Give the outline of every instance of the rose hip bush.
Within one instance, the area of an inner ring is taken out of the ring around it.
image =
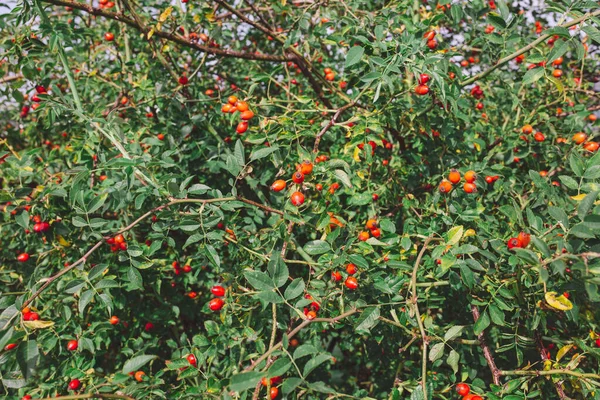
[[[600,291],[600,160],[598,127],[600,8],[595,1],[315,1],[21,0],[0,18],[2,90],[0,149],[0,233],[0,392],[4,398],[205,399],[308,399],[359,398],[382,399],[600,399]]]

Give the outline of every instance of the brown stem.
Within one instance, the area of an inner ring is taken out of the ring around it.
[[[249,53],[210,47],[187,39],[177,34],[164,31],[155,31],[153,35],[179,44],[183,46],[195,49],[210,54],[223,57],[239,58],[259,61],[278,62],[290,61],[290,57],[276,55]],[[99,9],[83,3],[67,0],[40,0],[50,4],[75,8],[96,16],[100,16],[124,23],[136,29],[146,35],[149,34],[135,20],[122,14]]]
[[[81,393],[83,394],[78,394],[63,396],[45,398],[45,400],[67,400],[88,399],[117,399],[132,400],[136,400],[132,397],[127,395],[121,394],[92,393]]]
[[[426,373],[427,375],[427,355],[428,337],[427,337],[419,309],[418,305],[417,282],[417,276],[420,263],[429,244],[433,239],[432,237],[428,237],[425,241],[418,255],[413,268],[410,287],[412,293],[412,297],[409,304],[414,311],[421,336],[423,349],[422,350],[422,383],[423,397],[427,399]]]
[[[335,123],[341,114],[346,110],[354,106],[356,102],[351,102],[342,107],[337,110],[331,119],[323,129],[317,134],[315,138],[315,142],[313,148],[313,153],[317,153],[321,139],[324,135]]]
[[[477,335],[477,336],[485,358],[492,374],[493,380],[495,385],[500,385],[500,376],[502,375],[502,371],[499,370],[496,365],[491,351],[486,341],[484,332],[483,331]],[[476,305],[472,305],[471,308],[475,324],[477,322],[480,316],[478,307]]]
[[[0,79],[0,84],[7,83],[12,81],[19,80],[23,78],[23,74],[18,74],[10,76],[1,78]]]
[[[262,204],[242,197],[238,197],[237,200],[241,201],[247,204],[249,204],[267,211],[280,215],[284,215],[285,214],[281,211]]]
[[[485,77],[498,68],[520,55],[525,53],[552,36],[548,34],[544,34],[528,45],[523,47],[511,54],[497,61],[496,64],[491,67],[460,83],[461,86],[465,86]],[[584,15],[569,22],[559,26],[560,27],[568,28],[578,24],[594,16],[600,15],[600,9]]]
[[[540,332],[536,331],[534,336],[537,348],[543,361],[549,360],[547,353],[543,344],[542,338]],[[563,387],[562,382],[554,382],[554,384],[557,394],[561,400],[571,400],[566,394]]]
[[[356,313],[360,311],[356,309],[354,309],[333,318],[316,318],[312,320],[306,319],[295,328],[287,335],[288,339],[292,338],[300,331],[304,328],[312,323],[321,322],[331,323],[335,323]],[[251,365],[244,369],[244,372],[248,372],[253,370],[256,366],[269,357],[270,354],[278,349],[283,345],[283,341],[281,341],[276,344],[270,349],[252,363]]]

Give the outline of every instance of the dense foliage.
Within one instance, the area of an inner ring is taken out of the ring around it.
[[[600,399],[600,311],[600,158],[597,123],[600,31],[600,7],[596,1],[412,0],[246,1],[21,0],[0,18],[1,65],[0,200],[0,373],[2,398],[219,399],[319,399],[323,398],[420,399]]]

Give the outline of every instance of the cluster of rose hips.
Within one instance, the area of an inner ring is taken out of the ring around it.
[[[318,302],[314,301],[312,301],[309,305],[308,307],[304,307],[303,311],[308,320],[312,320],[317,317],[317,314],[320,309],[320,306]],[[310,294],[306,294],[305,297],[306,299],[313,300],[312,296]]]
[[[313,170],[313,165],[311,161],[305,159],[301,164],[297,165],[297,170],[292,176],[292,180],[295,184],[300,185],[304,182],[306,175],[310,175]],[[291,203],[298,207],[304,203],[305,197],[303,193],[299,191],[296,191],[291,194],[290,199]],[[274,181],[270,188],[275,192],[279,192],[283,190],[287,187],[287,183],[284,179],[279,179]],[[322,188],[322,184],[320,189],[316,185],[317,190],[321,190]],[[338,186],[339,189],[339,183]]]
[[[180,275],[182,271],[183,272],[185,273],[189,273],[192,271],[192,267],[188,264],[187,264],[182,267],[181,267],[179,262],[177,261],[173,261],[172,266],[174,270],[175,275]]]
[[[528,135],[533,133],[533,127],[529,124],[527,124],[522,127],[522,133],[525,134],[520,136],[522,140],[528,141],[527,137],[525,135]],[[538,142],[543,142],[545,139],[545,135],[541,132],[537,131],[534,135],[534,140]]]
[[[363,231],[360,232],[358,238],[360,241],[364,241],[368,240],[371,236],[378,238],[381,236],[381,232],[379,228],[378,223],[375,219],[370,219],[365,223],[365,228],[367,228],[367,230]]]
[[[588,137],[588,135],[583,132],[577,132],[572,138],[572,139],[574,143],[579,145],[583,144],[584,149],[590,152],[596,152],[600,148],[600,144],[598,142],[592,141],[587,141]]]
[[[428,94],[430,90],[427,84],[429,82],[430,78],[431,77],[427,74],[423,73],[419,75],[418,79],[418,83],[419,83],[415,88],[415,93],[418,95],[426,95]]]
[[[477,85],[473,87],[470,92],[473,97],[477,99],[480,99],[484,97],[484,92],[482,88],[478,85]]]
[[[325,79],[328,81],[333,81],[335,78],[335,72],[330,68],[324,68]]]
[[[270,385],[271,386],[270,393],[270,399],[272,400],[276,399],[279,394],[279,390],[277,386],[278,385],[283,381],[282,377],[280,376],[276,376],[269,379],[268,381],[266,377],[262,378],[261,382],[262,386],[266,387]]]
[[[37,95],[42,94],[47,94],[47,91],[45,87],[41,85],[37,85],[36,88],[36,94],[32,94],[31,100],[34,102],[31,107],[34,111],[40,106],[41,98]],[[21,118],[26,118],[30,110],[30,108],[28,105],[24,105],[21,110],[20,115]]]
[[[427,47],[433,50],[437,47],[438,43],[436,39],[435,40],[436,32],[433,30],[429,31],[427,31],[423,36],[424,38],[427,42]]]
[[[454,168],[448,175],[448,179],[443,179],[439,186],[440,193],[449,193],[453,190],[453,185],[458,184],[461,180],[461,175],[459,171]],[[477,188],[475,182],[477,176],[475,172],[469,169],[464,175],[465,182],[463,186],[464,193],[473,193],[477,191]],[[499,177],[491,177],[491,184]],[[486,177],[486,183],[488,180]]]
[[[50,224],[47,222],[43,222],[39,216],[33,216],[32,219],[34,222],[33,231],[36,233],[42,233],[48,231],[50,228]]]
[[[29,307],[25,307],[22,311],[22,319],[25,321],[35,321],[40,319],[40,317],[38,313],[34,312],[31,311]]]
[[[528,246],[530,242],[530,234],[524,232],[520,232],[518,236],[510,238],[507,243],[507,246],[509,250],[513,248],[524,248]]]
[[[127,251],[127,244],[122,234],[119,234],[112,238],[106,239],[106,243],[110,245],[111,245],[111,252],[117,252],[121,250],[125,251],[126,249]]]
[[[484,400],[481,396],[470,393],[470,386],[464,383],[460,383],[456,385],[456,390],[459,395],[462,396],[462,400]]]
[[[114,7],[115,5],[116,4],[112,1],[108,0],[98,0],[100,10],[101,9],[110,9]]]
[[[352,290],[356,290],[358,287],[358,283],[357,278],[352,276],[358,272],[356,265],[352,263],[346,264],[346,272],[348,276],[345,281],[344,284],[348,289]],[[332,271],[332,279],[334,282],[338,282],[342,280],[342,274],[338,271]]]
[[[243,120],[237,124],[236,131],[238,134],[242,134],[246,132],[248,128],[248,121],[254,117],[254,112],[250,110],[247,102],[239,100],[236,96],[229,96],[227,103],[222,106],[221,111],[224,113],[234,113],[239,110],[240,114],[240,118]]]
[[[210,310],[213,311],[220,311],[224,305],[225,303],[221,297],[224,297],[226,291],[224,287],[219,285],[216,285],[211,288],[211,293],[216,297],[209,301],[208,305]]]

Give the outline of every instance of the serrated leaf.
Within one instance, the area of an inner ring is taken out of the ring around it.
[[[489,326],[491,322],[488,314],[487,311],[483,311],[485,312],[481,313],[479,318],[475,323],[473,327],[474,332],[477,336],[478,335],[485,330]]]
[[[328,242],[321,240],[315,240],[309,242],[305,244],[303,248],[306,253],[310,255],[316,255],[323,254],[331,250],[330,244]]]
[[[543,68],[538,67],[527,71],[523,78],[522,84],[527,85],[535,82],[541,78],[543,76],[544,76],[545,72]]]
[[[360,46],[352,46],[348,52],[346,56],[345,66],[347,68],[358,63],[361,59],[364,53],[364,48]]]
[[[340,180],[346,187],[351,188],[352,188],[352,184],[350,179],[348,175],[345,171],[339,169],[335,169],[334,173],[338,180]]]
[[[379,307],[369,307],[364,309],[357,320],[355,327],[356,332],[366,332],[368,333],[371,328],[376,324],[380,315]]]
[[[320,354],[315,357],[311,358],[305,365],[303,370],[303,374],[306,379],[307,375],[324,362],[329,360],[332,358],[331,355],[327,354]]]
[[[286,300],[291,300],[299,296],[304,292],[305,288],[305,284],[303,279],[301,278],[296,278],[289,284],[285,291],[284,296]]]
[[[264,375],[264,373],[253,371],[235,375],[231,378],[230,385],[230,390],[237,392],[242,392],[251,388],[254,388],[256,385]]]
[[[273,145],[273,146],[262,148],[255,151],[251,153],[250,160],[251,161],[253,161],[261,159],[266,157],[278,150],[280,148],[276,145]]]
[[[157,358],[157,355],[139,355],[127,360],[124,364],[122,372],[125,374],[139,370],[145,365],[149,362]]]
[[[270,290],[274,289],[274,284],[271,278],[264,272],[247,270],[244,272],[244,276],[249,283],[257,290]]]
[[[464,227],[462,225],[460,226],[456,226],[450,229],[447,234],[448,240],[447,238],[446,244],[447,246],[451,246],[457,244],[461,239],[463,235],[464,231]]]
[[[455,338],[460,336],[465,327],[461,325],[456,325],[454,326],[453,326],[445,333],[444,338],[445,341],[449,341],[454,339]]]
[[[93,298],[95,292],[92,290],[88,290],[83,292],[82,291],[80,298],[79,297],[78,307],[79,313],[82,314],[89,303]]]
[[[434,362],[443,356],[445,345],[443,342],[439,342],[441,343],[437,343],[431,347],[429,354],[429,361]]]

